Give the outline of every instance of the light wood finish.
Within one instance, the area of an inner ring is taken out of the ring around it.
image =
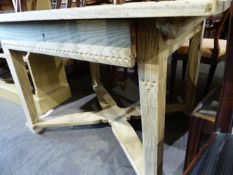
[[[91,67],[93,87],[96,92],[100,105],[107,112],[81,114],[69,115],[51,119],[41,119],[30,127],[34,130],[40,128],[50,127],[69,126],[85,124],[93,124],[101,122],[111,124],[114,133],[116,137],[134,168],[138,174],[157,174],[155,173],[161,174],[162,162],[163,138],[165,107],[165,90],[167,57],[170,54],[186,41],[195,35],[201,30],[200,26],[193,26],[192,30],[178,35],[173,39],[166,39],[159,30],[155,27],[157,24],[155,19],[144,19],[140,21],[137,21],[138,25],[137,34],[139,44],[138,47],[139,77],[141,104],[143,131],[143,147],[135,132],[127,122],[128,119],[133,115],[139,115],[140,113],[139,109],[133,106],[128,108],[119,108],[114,100],[101,84],[98,64],[92,63]],[[2,44],[4,48],[28,51],[28,47],[20,47],[21,43],[25,43],[24,37],[19,38],[16,33],[16,38],[10,38],[8,41],[7,38],[2,39]],[[64,48],[69,49],[70,43],[66,39],[57,41],[58,43],[63,42]],[[45,47],[40,45],[37,50],[33,50],[33,52],[44,54],[48,54],[47,50],[41,49],[39,47]],[[124,42],[125,38],[118,37],[118,42]],[[64,56],[62,52],[59,52],[54,55],[60,56]],[[131,146],[129,140],[136,144]],[[16,43],[19,45],[16,47],[12,43]],[[131,22],[124,21],[125,25]],[[122,63],[117,62],[113,63],[118,65]],[[111,25],[110,28],[106,27],[107,31],[111,29]],[[84,118],[87,114],[91,117]],[[67,52],[67,56],[73,53]],[[99,60],[92,60],[93,62],[97,62]],[[127,36],[131,37],[130,32]],[[64,36],[70,38],[70,35]],[[106,64],[114,64],[108,62]],[[87,22],[93,23],[90,21],[84,21]],[[30,108],[25,109],[30,111]],[[43,82],[42,84],[38,86],[43,86]],[[128,131],[125,133],[122,131]]]
[[[114,65],[118,65],[126,67],[132,67],[135,63],[131,48],[130,21],[126,20],[85,20],[81,21],[73,21],[59,22],[50,22],[46,24],[40,22],[33,25],[27,24],[13,24],[19,32],[16,35],[11,25],[1,25],[0,28],[2,45],[4,45],[11,49],[18,50],[22,50],[34,53],[38,53],[55,56],[66,57],[81,60]],[[63,44],[65,40],[67,42]],[[4,39],[7,38],[7,41]]]
[[[20,77],[19,70],[23,69],[21,64],[20,69],[16,61],[17,52],[12,50],[65,57],[97,63],[129,67],[133,66],[135,61],[133,55],[137,54],[138,60],[138,66],[143,136],[143,142],[141,142],[136,133],[127,121],[133,115],[140,115],[139,108],[135,106],[124,108],[118,107],[115,101],[101,84],[98,64],[92,64],[91,67],[93,87],[96,92],[98,100],[102,109],[100,112],[93,112],[59,116],[62,118],[42,118],[31,126],[32,129],[49,127],[66,126],[107,122],[111,125],[113,132],[137,174],[150,175],[162,174],[163,141],[164,137],[165,106],[167,59],[170,54],[186,41],[194,36],[192,47],[194,51],[198,50],[198,46],[194,40],[202,31],[200,24],[203,18],[198,19],[194,18],[189,19],[201,21],[196,23],[192,21],[179,26],[187,29],[187,32],[173,32],[173,39],[165,34],[159,26],[159,20],[155,18],[142,18],[145,17],[172,16],[203,16],[218,12],[214,9],[227,8],[228,1],[202,1],[180,0],[178,1],[169,1],[132,3],[119,5],[108,5],[50,11],[21,13],[17,17],[13,19],[14,15],[0,16],[0,32],[2,45],[5,50],[11,50],[12,56],[7,58],[11,64],[10,69],[15,73],[13,77],[22,93],[21,98],[25,105],[25,110],[28,114],[35,113],[35,107],[31,109],[30,99],[33,105],[32,94],[28,93],[25,97],[23,93],[30,91],[29,84],[26,84],[26,89],[22,90],[22,82],[25,82],[26,73],[22,74],[24,78]],[[133,51],[131,33],[133,31],[137,31],[137,49],[135,54]],[[91,18],[102,18],[97,20],[65,20],[68,19],[89,19]],[[106,18],[141,18],[139,19],[126,19],[110,20]],[[192,59],[194,64],[198,62],[197,55],[193,54]],[[176,25],[171,19],[167,19],[167,24]],[[132,29],[132,21],[136,23],[137,28]],[[15,23],[13,21],[35,21],[33,22],[20,22]],[[193,75],[196,75],[197,68],[193,70]],[[1,21],[11,21],[10,23],[5,22],[1,24]],[[76,53],[78,50],[85,54]],[[28,102],[25,101],[30,98]]]
[[[95,124],[100,122],[109,123],[112,127],[113,132],[138,175],[139,174],[161,174],[162,170],[162,150],[164,133],[165,97],[166,67],[168,55],[177,49],[186,41],[198,33],[201,29],[199,25],[193,27],[193,29],[184,33],[179,33],[176,38],[168,39],[162,35],[156,27],[158,21],[154,19],[144,19],[137,21],[138,29],[137,27],[138,47],[137,53],[138,55],[140,93],[141,99],[141,105],[143,129],[143,145],[132,128],[127,121],[134,115],[140,115],[140,108],[133,106],[126,108],[119,108],[114,100],[101,84],[100,75],[98,64],[94,63],[91,63],[91,70],[93,87],[96,92],[100,105],[104,110],[99,113],[84,113],[44,119],[42,119],[29,127],[34,130],[49,127],[69,126],[85,124]],[[7,39],[7,38],[2,39],[2,44],[4,48],[28,51],[25,46],[25,42],[23,38],[18,37],[16,33],[14,38]],[[63,40],[59,40],[58,45],[61,41],[65,49],[65,51],[70,49],[70,44],[67,39],[65,44]],[[45,47],[40,45],[37,50],[33,50],[33,52],[44,54],[48,54],[47,50],[41,49],[39,47]],[[62,52],[56,52],[55,56],[64,56]],[[15,48],[11,43],[17,43],[20,45]],[[73,53],[67,52],[66,56],[69,57]],[[39,57],[38,60],[44,60],[43,57]],[[106,32],[111,28],[105,27]],[[129,32],[128,36],[130,37],[130,30],[126,30]],[[117,66],[122,63],[116,62]],[[129,144],[134,142],[135,146]],[[117,20],[118,24],[122,20]],[[11,30],[3,30],[6,31],[11,32]],[[50,27],[49,23],[45,23]],[[92,60],[93,62],[97,62],[96,60]],[[124,24],[127,21],[123,20]],[[129,20],[127,24],[131,23]],[[115,37],[119,38],[117,34]],[[107,64],[113,64],[108,62],[107,62]],[[90,116],[85,118],[86,115]]]
[[[140,112],[137,107],[133,106],[126,108],[119,108],[116,103],[110,95],[102,85],[98,85],[95,89],[100,104],[103,110],[99,112],[87,112],[72,114],[61,116],[50,116],[45,118],[41,118],[39,122],[33,125],[34,128],[39,128],[56,127],[65,126],[86,125],[102,123],[108,123],[111,125],[113,132],[131,163],[138,175],[139,174],[144,174],[144,168],[142,165],[144,161],[143,154],[143,147],[141,142],[136,133],[132,127],[127,121],[133,115],[140,115]],[[111,104],[109,106],[101,105],[103,102]],[[114,103],[116,105],[111,105]]]
[[[24,63],[23,58],[23,53],[18,52],[14,51],[9,51],[8,49],[4,48],[3,47],[4,51],[5,55],[6,55],[8,64],[15,83],[17,87],[19,94],[20,99],[26,116],[27,117],[27,121],[29,125],[32,125],[38,122],[38,116],[34,102],[32,93],[29,80],[27,74]]]
[[[143,167],[144,160],[143,151],[143,147],[142,143],[131,125],[127,122],[126,118],[123,117],[118,115],[113,122],[111,122],[112,129],[114,134],[119,142],[125,153],[131,163],[137,174],[145,174],[144,165]],[[118,113],[117,110],[116,113]]]
[[[103,86],[95,86],[94,89],[97,93],[98,91],[97,96],[98,100],[100,105],[102,109],[106,109],[106,108],[115,106],[117,105],[113,98],[111,97],[109,93],[105,93],[107,92]]]
[[[32,53],[28,55],[27,60],[28,66],[35,90],[35,96],[34,98],[38,111],[39,114],[42,114],[55,107],[71,97],[71,94],[70,90],[69,85],[66,78],[63,62],[63,60],[53,57],[52,56],[35,54]]]
[[[90,63],[90,67],[92,82],[93,88],[94,88],[99,85],[101,85],[101,78],[99,65],[95,63]]]
[[[49,127],[57,127],[71,126],[82,125],[99,124],[104,118],[102,117],[106,111],[102,111],[100,112],[87,112],[72,114],[56,117],[57,116],[47,118],[45,119],[41,119],[41,121],[35,124],[36,127],[40,127],[44,128]]]
[[[20,100],[18,94],[17,89],[15,85],[16,84],[10,84],[5,82],[1,80],[0,81],[0,97],[2,97],[8,100],[12,101],[17,104],[20,104]]]
[[[191,38],[190,43],[189,55],[188,62],[188,69],[187,73],[185,87],[186,85],[185,98],[185,104],[188,106],[193,106],[195,101],[196,86],[199,72],[199,67],[201,56],[201,49],[200,51],[202,41],[203,33],[204,30],[200,30],[195,36]],[[204,26],[204,24],[202,24],[202,29]]]
[[[81,8],[61,9],[54,10],[52,11],[48,10],[31,12],[19,13],[21,14],[1,15],[0,18],[0,22],[13,21],[31,21],[58,20],[87,19],[126,18],[130,18],[163,17],[172,17],[195,16],[208,16],[218,14],[225,10],[226,8],[230,6],[230,0],[178,0],[174,1],[169,1],[147,2],[139,2],[127,3],[119,5],[113,5],[111,4],[95,6],[89,6]],[[213,7],[217,4],[217,8]]]
[[[141,113],[143,136],[144,151],[145,161],[144,165],[145,167],[145,174],[162,174],[163,141],[164,137],[165,107],[166,80],[167,62],[168,52],[166,48],[166,43],[162,36],[155,27],[156,23],[155,19],[144,19],[139,21],[137,30],[138,34],[138,69],[139,79],[140,93]]]
[[[195,25],[197,26],[192,26],[194,27],[190,30],[187,30],[187,31],[176,36],[176,38],[172,39],[170,39],[164,38],[167,39],[166,43],[168,47],[164,48],[166,52],[168,52],[169,55],[176,51],[183,43],[187,41],[199,32],[202,31],[202,27],[199,25]],[[184,26],[182,26],[182,28],[187,28]],[[170,21],[171,20],[166,21],[169,23]]]
[[[138,111],[138,109],[133,106],[128,108],[123,109],[118,107],[116,102],[101,84],[100,76],[100,72],[99,65],[95,63],[90,63],[90,69],[91,71],[93,88],[95,91],[100,105],[103,110],[101,111],[99,116],[104,116],[105,120],[101,121],[105,123],[107,122],[111,125],[112,129],[113,132],[125,153],[131,163],[137,174],[144,174],[144,168],[143,164],[144,160],[143,153],[143,147],[141,141],[132,127],[127,121],[127,119],[129,120],[131,115],[140,115],[140,111]],[[107,111],[106,114],[103,114],[104,111]]]
[[[37,54],[29,53],[24,59],[27,63],[36,93],[33,96],[36,107],[38,114],[42,114],[53,108],[57,106],[66,100],[71,97],[71,93],[66,77],[64,68],[63,61],[52,56],[41,55]],[[16,11],[35,10],[47,9],[51,9],[51,5],[50,0],[37,1],[35,0],[26,0],[28,1],[20,0],[22,1],[16,0],[18,1],[12,0],[15,7]],[[5,92],[5,93],[0,94],[0,96],[8,99],[19,104],[19,99],[16,88],[12,85],[8,85],[7,83],[0,82],[0,91]],[[24,40],[29,40],[31,36],[25,36]],[[17,8],[21,7],[20,3],[25,4],[22,8],[17,10]],[[1,54],[0,57],[5,58],[5,54]],[[25,31],[20,31],[23,33]],[[40,60],[43,59],[43,61]]]
[[[5,55],[3,54],[5,53],[0,53],[0,59],[6,59]]]
[[[34,103],[35,103],[38,114],[42,114],[57,106],[63,102],[71,96],[69,86],[65,87],[61,87],[49,93],[45,96],[41,97],[36,96],[38,95],[33,95]],[[18,92],[15,84],[10,84],[0,80],[0,97],[2,97],[19,105],[21,105]]]

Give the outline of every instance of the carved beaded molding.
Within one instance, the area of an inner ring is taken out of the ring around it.
[[[135,62],[135,59],[130,57],[119,57],[113,56],[99,55],[95,55],[91,53],[78,52],[76,51],[64,50],[49,48],[32,46],[28,44],[18,44],[7,42],[2,42],[1,45],[6,48],[9,49],[14,49],[24,51],[30,51],[34,52],[39,51],[37,52],[41,54],[46,53],[44,54],[49,53],[57,55],[61,54],[61,57],[69,55],[71,56],[74,55],[79,56],[83,56],[81,57],[83,58],[78,60],[87,61],[93,61],[99,63],[108,63],[112,65],[124,66],[125,67],[130,67],[134,66]]]

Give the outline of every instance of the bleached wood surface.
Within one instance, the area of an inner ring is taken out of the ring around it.
[[[135,62],[132,51],[131,46],[130,26],[131,26],[130,20],[82,20],[78,21],[60,21],[43,23],[45,22],[37,22],[32,24],[28,23],[9,23],[0,25],[0,37],[2,46],[9,49],[18,50],[29,52],[76,59],[86,61],[129,67],[133,66]]]
[[[148,2],[141,2],[127,3],[119,5],[114,5],[110,4],[106,5],[91,6],[87,7],[66,9],[46,10],[38,11],[26,12],[14,14],[4,14],[0,15],[0,22],[25,21],[33,21],[56,20],[60,20],[83,19],[92,19],[127,18],[134,18],[157,17],[171,17],[194,16],[208,16],[220,13],[230,6],[231,0],[178,0],[174,1],[170,1]]]
[[[194,36],[192,44],[193,50],[198,50],[198,44],[194,44],[195,37],[201,32],[200,24],[203,19],[186,18],[192,16],[207,16],[221,12],[230,6],[230,0],[177,0],[175,1],[145,2],[117,5],[105,5],[80,8],[57,10],[28,12],[15,14],[0,15],[0,38],[4,49],[8,54],[8,62],[13,73],[13,77],[20,92],[20,97],[28,120],[29,126],[33,129],[49,127],[66,126],[70,126],[84,124],[93,124],[101,122],[108,122],[112,127],[113,132],[135,170],[137,174],[162,174],[162,161],[165,115],[165,108],[167,57],[183,43]],[[143,142],[141,142],[136,133],[127,121],[133,114],[140,115],[140,111],[136,107],[126,108],[120,108],[109,94],[101,85],[99,69],[97,64],[92,64],[91,67],[93,87],[97,94],[97,98],[101,107],[103,110],[99,112],[93,112],[63,116],[56,118],[45,120],[38,118],[27,76],[23,62],[22,53],[16,51],[31,52],[41,54],[52,55],[90,61],[90,62],[124,66],[128,67],[133,66],[135,61],[132,46],[132,23],[135,20],[128,19],[118,20],[114,18],[141,18],[136,21],[137,25],[137,51],[140,94],[143,137]],[[175,18],[168,18],[168,22],[171,24],[167,29],[165,20],[165,25],[160,23],[161,27],[158,21],[160,17],[179,17],[178,21],[184,19],[183,25],[170,22]],[[164,29],[173,30],[172,36],[166,35],[166,31],[162,32]],[[198,60],[198,54],[192,54],[191,60]],[[193,69],[193,80],[195,80],[197,69]],[[95,19],[99,20],[79,20],[82,19]],[[27,33],[26,29],[30,28],[30,32]],[[187,29],[180,32],[180,28]],[[147,17],[154,17],[150,19],[144,19]],[[27,22],[29,21],[41,21],[39,22]],[[111,59],[102,58],[106,56]],[[113,17],[115,20],[108,20]],[[17,29],[21,28],[21,32]],[[87,54],[91,52],[91,56]],[[193,81],[194,85],[197,81]]]

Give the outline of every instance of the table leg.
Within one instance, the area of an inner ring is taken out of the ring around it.
[[[185,89],[185,105],[189,107],[191,107],[194,105],[195,101],[196,88],[199,71],[200,62],[201,54],[200,50],[201,46],[201,43],[203,35],[203,28],[202,26],[202,30],[201,30],[195,35],[190,39],[189,49],[188,67],[186,80]],[[203,26],[203,23],[199,25],[201,25]]]
[[[6,54],[8,64],[15,83],[18,89],[19,95],[24,111],[26,115],[27,121],[27,125],[33,129],[37,132],[40,132],[35,130],[35,128],[31,127],[34,126],[32,125],[38,122],[38,116],[33,98],[33,95],[31,90],[30,83],[28,77],[23,59],[23,54],[22,52],[12,51],[7,50],[9,49],[4,49],[4,53]]]
[[[99,64],[97,63],[89,63],[90,64],[90,68],[91,74],[93,88],[94,87],[98,85],[101,85],[101,78]]]
[[[166,102],[165,98],[166,92],[166,84],[167,64],[168,52],[166,43],[164,39],[157,29],[156,26],[156,21],[153,19],[143,19],[138,21],[138,25],[137,29],[138,35],[138,67],[139,81],[140,93],[141,115],[142,122],[143,140],[145,174],[150,175],[162,174],[163,145],[164,134],[165,112],[165,106]]]

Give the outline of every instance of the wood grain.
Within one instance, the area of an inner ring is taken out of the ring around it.
[[[113,132],[119,142],[127,157],[131,163],[133,167],[138,175],[143,175],[144,173],[144,168],[143,164],[144,162],[143,147],[142,143],[136,133],[132,126],[127,122],[126,118],[120,118],[120,115],[117,120],[118,121],[113,121],[111,124]]]
[[[164,137],[165,108],[166,100],[165,102],[166,86],[166,78],[168,51],[165,44],[165,40],[159,32],[156,27],[156,19],[143,19],[138,21],[137,35],[138,37],[138,69],[139,79],[140,95],[141,113],[143,137],[144,155],[145,163],[144,163],[146,175],[162,174],[163,141]]]
[[[169,54],[169,55],[173,53],[175,51],[187,41],[191,40],[189,39],[191,38],[195,35],[200,31],[202,30],[202,26],[201,28],[200,25],[195,25],[197,26],[192,26],[194,27],[190,30],[187,30],[186,32],[179,34],[181,35],[176,36],[176,38],[172,39],[166,39],[165,37],[166,41],[166,45],[169,46],[165,48],[167,53],[168,50]],[[184,28],[186,28],[185,24],[183,27]]]
[[[61,9],[29,12],[25,12],[18,14],[6,14],[0,15],[0,22],[25,21],[33,21],[56,20],[62,20],[85,19],[92,19],[127,18],[166,17],[194,16],[207,16],[214,15],[220,13],[229,7],[231,0],[178,0],[174,1],[169,1],[147,2],[138,2],[126,3],[119,5],[114,5],[110,4],[94,6],[89,6],[81,8]]]
[[[101,112],[97,113],[93,112],[86,112],[74,114],[72,114],[61,116],[56,116],[45,119],[40,119],[42,120],[34,125],[37,127],[45,128],[48,127],[59,127],[70,126],[85,125],[96,124],[101,123],[104,118],[103,117],[102,118],[104,110],[101,114]]]
[[[15,102],[15,103],[20,105],[20,101],[17,90],[16,86],[14,84],[10,84],[5,82],[2,80],[0,80],[0,97],[2,97],[8,100]]]
[[[29,81],[24,63],[23,58],[23,54],[19,52],[14,51],[10,51],[7,49],[3,47],[4,52],[7,58],[8,65],[9,67],[15,83],[18,90],[20,99],[29,125],[32,125],[38,122],[38,118],[36,108],[34,102],[32,93]]]
[[[201,53],[200,51],[203,34],[203,24],[204,23],[200,24],[202,28],[196,35],[191,38],[189,46],[189,50],[188,67],[186,79],[185,89],[185,102],[186,106],[193,106],[195,101],[195,97],[197,81],[199,72],[199,66],[201,57]]]
[[[106,90],[103,86],[95,86],[94,89],[96,93],[98,101],[102,109],[105,109],[110,107],[117,106],[116,102],[115,101],[111,96]]]
[[[66,57],[85,61],[129,67],[134,66],[135,60],[132,53],[131,43],[130,20],[82,20],[80,21],[53,22],[47,23],[39,22],[32,25],[28,23],[20,24],[8,24],[0,25],[0,36],[2,45],[10,49],[27,51],[28,52],[37,53],[55,56]]]
[[[27,58],[28,62],[29,70],[32,77],[32,80],[35,87],[35,93],[38,97],[38,98],[47,96],[50,93],[60,88],[65,87],[69,87],[65,74],[65,72],[62,59],[55,58],[51,56],[43,55],[36,54],[30,53]]]
[[[95,63],[90,63],[90,68],[92,81],[92,85],[95,91],[95,87],[102,84],[101,82],[101,78],[100,69],[99,65]]]
[[[192,31],[194,26],[198,25],[200,22],[204,21],[205,17],[184,17],[180,18],[159,18],[157,22],[157,26],[161,33],[165,36],[170,39],[174,39],[183,34],[188,32]]]

